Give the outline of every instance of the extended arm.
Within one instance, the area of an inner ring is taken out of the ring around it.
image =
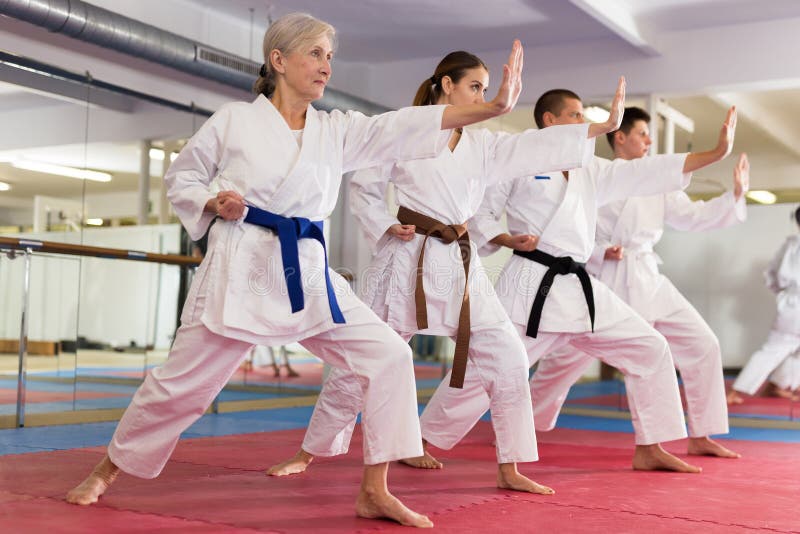
[[[737,120],[737,114],[735,105],[728,110],[725,122],[723,124],[720,132],[717,146],[713,149],[705,152],[690,153],[686,158],[683,170],[686,173],[695,171],[725,158],[732,150]]]

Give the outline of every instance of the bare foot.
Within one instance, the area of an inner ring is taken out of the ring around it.
[[[89,505],[98,501],[99,498],[115,480],[119,472],[119,468],[111,462],[107,454],[100,463],[95,467],[91,473],[81,484],[69,491],[66,497],[66,501],[73,504],[84,505]]]
[[[741,455],[724,447],[706,436],[707,437],[690,437],[688,445],[688,454],[690,455],[713,456],[725,458],[740,458]]]
[[[368,519],[387,518],[396,521],[402,525],[423,528],[433,528],[433,522],[426,516],[417,513],[409,509],[399,500],[386,490],[374,492],[369,492],[362,487],[356,502],[356,512],[357,516]]]
[[[297,371],[292,368],[287,366],[287,376],[290,377],[299,377],[300,375]]]
[[[659,444],[654,444],[650,445],[636,445],[635,454],[633,460],[633,469],[650,471],[657,470],[663,470],[687,473],[700,473],[702,469],[685,462],[664,450]]]
[[[497,486],[502,489],[506,489],[539,494],[550,495],[556,493],[552,488],[539,484],[519,473],[515,463],[499,464],[497,479]]]
[[[266,472],[267,475],[272,476],[283,476],[301,473],[305,471],[308,466],[313,460],[314,456],[301,449],[295,454],[295,456],[288,460],[270,467]]]
[[[280,375],[280,368],[279,366],[274,364],[273,367],[274,377],[279,377]]]
[[[399,460],[399,462],[409,466],[421,469],[443,469],[443,464],[434,457],[426,450],[424,450],[424,454],[418,457],[408,458]]]
[[[796,394],[790,389],[785,389],[781,388],[773,383],[769,383],[764,395],[786,399],[794,401],[800,400]]]
[[[739,393],[734,390],[730,390],[726,397],[727,405],[741,404],[745,401],[739,394]]]

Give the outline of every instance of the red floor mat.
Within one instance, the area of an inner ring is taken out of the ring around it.
[[[554,496],[525,495],[494,488],[496,466],[489,424],[483,422],[453,451],[434,451],[446,463],[442,471],[422,471],[395,465],[390,469],[390,486],[409,506],[431,516],[440,532],[643,532],[733,532],[759,528],[772,532],[800,531],[797,497],[800,493],[799,445],[725,440],[725,444],[745,455],[739,460],[692,457],[690,461],[703,467],[704,474],[644,473],[631,471],[632,438],[630,434],[558,429],[540,436],[541,462],[521,466],[521,471],[557,490]],[[84,476],[103,453],[98,449],[0,456],[4,493],[0,493],[0,523],[7,532],[84,532],[101,525],[104,530],[117,532],[178,531],[334,533],[360,531],[395,531],[393,523],[358,519],[352,515],[361,470],[359,431],[348,456],[316,460],[306,474],[280,478],[264,477],[265,467],[294,453],[303,436],[301,430],[182,440],[161,478],[149,481],[122,476],[99,504],[89,509],[65,505],[59,498]],[[668,444],[674,453],[685,451],[685,441]]]

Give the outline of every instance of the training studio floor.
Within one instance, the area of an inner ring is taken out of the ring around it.
[[[385,532],[407,530],[388,521],[357,519],[352,512],[360,475],[360,428],[348,456],[316,460],[305,474],[275,479],[264,475],[266,467],[295,453],[313,408],[301,407],[207,415],[187,430],[161,477],[151,481],[122,475],[97,505],[85,508],[65,504],[63,494],[82,479],[102,456],[116,422],[0,430],[0,524],[4,533],[151,532],[277,532],[294,533]],[[524,473],[556,490],[553,496],[528,495],[495,488],[496,468],[490,422],[482,421],[453,451],[432,451],[446,464],[442,471],[422,471],[394,464],[390,471],[390,488],[411,507],[432,517],[437,532],[659,532],[800,532],[800,431],[734,427],[723,444],[744,454],[740,460],[691,457],[691,461],[704,469],[702,475],[631,471],[633,438],[630,420],[566,415],[554,431],[539,434],[541,461],[520,466]],[[573,400],[611,394],[591,385],[576,387]],[[685,441],[666,444],[669,450],[684,457]]]

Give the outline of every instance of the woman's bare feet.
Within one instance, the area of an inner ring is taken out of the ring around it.
[[[739,393],[732,389],[731,389],[726,396],[726,400],[728,405],[741,404],[745,401],[744,400]]]
[[[383,518],[391,519],[403,525],[421,528],[433,528],[433,522],[427,517],[411,510],[389,492],[386,482],[388,470],[388,463],[365,466],[361,488],[356,503],[356,512],[357,516],[370,519]]]
[[[270,467],[266,472],[267,475],[274,476],[283,476],[301,473],[305,471],[308,466],[313,460],[314,456],[301,449],[294,456],[288,460]]]
[[[519,473],[515,463],[506,463],[499,465],[497,477],[497,486],[502,489],[508,489],[512,490],[539,494],[550,495],[556,493],[552,488],[539,484]]]
[[[700,473],[702,469],[687,463],[664,450],[658,443],[650,445],[636,445],[635,454],[633,460],[633,470],[663,470],[687,473]]]
[[[81,505],[88,505],[97,502],[99,498],[115,480],[120,470],[116,465],[112,463],[107,454],[83,482],[68,492],[66,499],[69,503]]]
[[[741,455],[724,447],[706,436],[704,437],[690,437],[688,445],[688,455],[714,456],[724,458],[740,458]]]

